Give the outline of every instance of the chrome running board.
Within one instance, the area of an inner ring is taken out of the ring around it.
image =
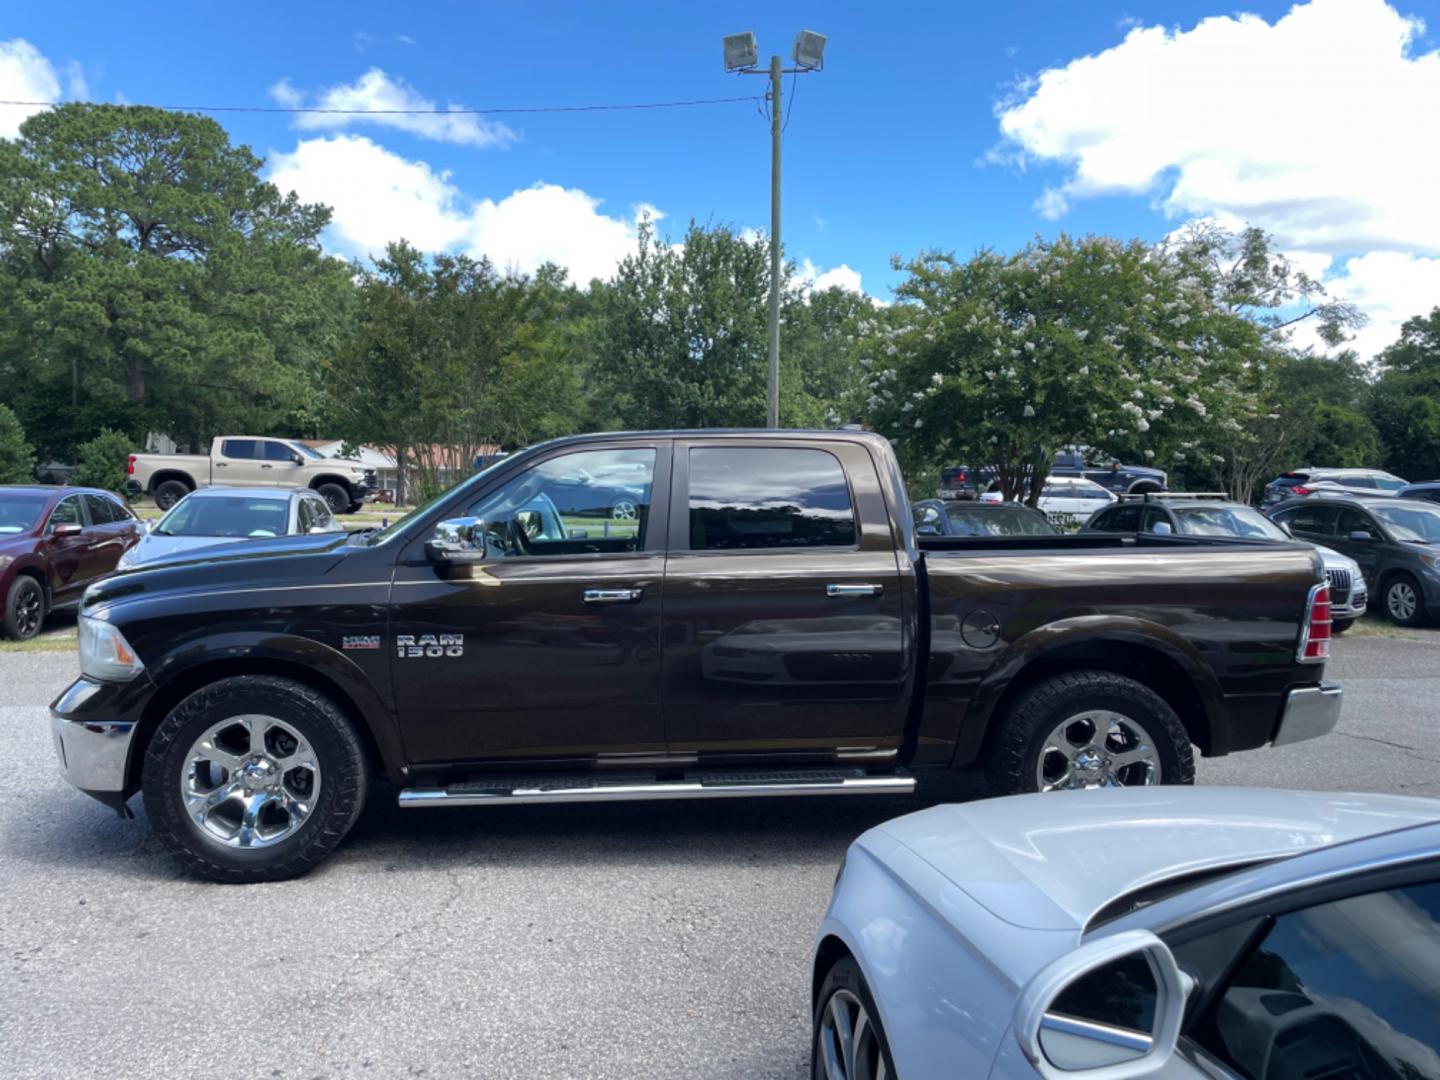
[[[916,782],[912,775],[866,775],[862,770],[789,770],[782,772],[695,772],[677,780],[599,774],[542,776],[491,776],[439,787],[419,787],[400,790],[398,804],[405,808],[582,802],[636,801],[777,796],[841,795],[900,795],[913,793]]]

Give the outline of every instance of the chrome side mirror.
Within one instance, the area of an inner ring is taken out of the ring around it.
[[[436,527],[433,535],[425,544],[426,553],[431,562],[441,565],[448,565],[483,562],[487,559],[486,524],[483,519],[475,517],[462,517],[442,521]]]
[[[1092,941],[1057,959],[1034,976],[1017,1001],[1012,1024],[1023,1054],[1045,1080],[1133,1080],[1159,1072],[1174,1053],[1192,980],[1180,971],[1168,947],[1150,931],[1135,930]],[[1133,1016],[1124,1022],[1084,1015],[1086,1003],[1104,999],[1095,992],[1098,983],[1132,988],[1136,1005]]]

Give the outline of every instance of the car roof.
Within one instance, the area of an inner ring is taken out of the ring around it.
[[[82,493],[106,495],[113,498],[117,497],[114,493],[95,488],[71,485],[18,484],[0,485],[0,493],[7,492],[40,495],[64,495]]]
[[[1349,840],[1440,820],[1440,801],[1403,796],[1343,794],[1225,787],[1201,788],[1168,786],[1045,793],[934,807],[877,826],[874,831],[898,841],[1002,922],[1032,930],[1080,930],[1119,898],[1170,880],[1249,866]]]
[[[1284,509],[1308,505],[1318,505],[1333,504],[1339,506],[1359,506],[1363,508],[1394,507],[1398,500],[1393,496],[1375,496],[1338,492],[1319,494],[1319,495],[1286,499],[1271,508],[1271,513]]]

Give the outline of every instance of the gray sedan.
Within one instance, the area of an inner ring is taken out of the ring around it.
[[[325,499],[309,489],[265,487],[250,488],[210,487],[190,492],[148,530],[142,541],[123,555],[117,568],[121,570],[148,564],[183,552],[261,538],[344,532],[344,527],[335,517]]]
[[[1121,1080],[1138,1077],[1282,1080],[1325,1077],[1430,1080],[1440,1076],[1440,801],[1391,796],[1165,787],[1035,794],[934,808],[888,822],[863,834],[849,849],[817,938],[813,980],[813,1075],[818,1078]]]

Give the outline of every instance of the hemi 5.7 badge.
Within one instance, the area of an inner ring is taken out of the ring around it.
[[[401,658],[416,658],[459,657],[463,655],[464,637],[459,634],[426,634],[422,635],[397,635],[396,640],[396,657]]]
[[[381,646],[381,639],[379,635],[350,635],[342,637],[342,650],[378,650]]]

